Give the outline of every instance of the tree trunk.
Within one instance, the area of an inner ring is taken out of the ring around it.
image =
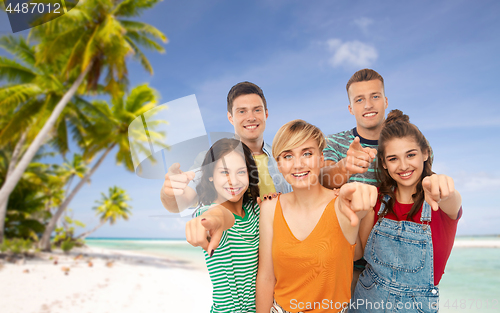
[[[84,239],[90,234],[94,232],[99,228],[105,224],[106,222],[105,220],[101,220],[101,221],[96,227],[89,231],[83,233],[76,237],[74,238],[77,239]]]
[[[22,148],[26,140],[28,130],[25,130],[22,134],[17,144],[16,145],[12,155],[11,160],[8,167],[6,177],[8,177],[12,175],[12,173],[17,165],[19,158],[21,154]]]
[[[56,106],[45,124],[27,150],[15,168],[10,177],[6,177],[5,181],[0,191],[0,242],[3,241],[5,218],[6,214],[6,203],[10,195],[19,181],[31,161],[39,149],[43,144],[48,134],[53,127],[58,118],[67,104],[76,92],[92,65],[92,61],[83,72],[78,77],[71,87],[64,95]]]
[[[63,202],[59,207],[56,212],[52,217],[48,224],[40,241],[39,246],[42,251],[50,251],[50,237],[55,228],[57,222],[71,201],[84,184],[92,175],[103,161],[109,152],[114,148],[115,144],[113,144],[105,151],[91,169],[81,180],[75,187],[67,198]]]
[[[17,164],[19,157],[21,154],[22,148],[26,140],[27,133],[27,129],[21,136],[18,142],[15,147],[6,173],[6,177],[5,180],[12,175],[12,172],[15,168]],[[2,211],[4,215],[4,217],[2,220],[2,225],[0,226],[1,230],[0,235],[0,243],[3,242],[4,228],[4,223],[7,209],[8,201],[8,197],[6,200],[0,203],[0,215]]]

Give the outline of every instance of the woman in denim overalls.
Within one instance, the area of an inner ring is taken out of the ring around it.
[[[380,207],[377,218],[375,210],[365,217],[361,223],[360,236],[364,249],[364,257],[368,264],[359,278],[350,307],[350,312],[437,312],[439,308],[439,292],[435,277],[435,247],[439,247],[439,263],[443,270],[453,244],[453,240],[443,240],[455,236],[457,220],[460,214],[461,202],[460,194],[454,190],[453,180],[449,176],[433,174],[431,167],[430,148],[427,141],[417,127],[409,122],[409,118],[398,110],[393,110],[388,116],[380,136],[377,160],[377,175],[380,182],[379,198]],[[434,226],[444,228],[444,235],[434,237],[431,230]]]

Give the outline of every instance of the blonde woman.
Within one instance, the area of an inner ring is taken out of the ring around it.
[[[352,267],[355,242],[358,234],[359,220],[375,205],[377,193],[376,187],[358,183],[346,184],[340,189],[338,198],[335,192],[322,186],[319,181],[320,171],[324,164],[323,153],[325,142],[323,133],[315,126],[301,120],[294,120],[282,126],[273,140],[273,154],[276,158],[279,169],[294,191],[261,204],[259,260],[256,288],[256,302],[257,312],[344,312],[350,300],[350,286],[352,278]]]

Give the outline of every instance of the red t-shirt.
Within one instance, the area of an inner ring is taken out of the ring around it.
[[[438,285],[442,276],[453,246],[455,236],[458,222],[462,214],[462,208],[460,208],[457,219],[455,220],[451,219],[448,215],[441,210],[436,211],[430,210],[432,211],[430,227],[431,227],[434,261],[434,285]],[[402,204],[396,201],[393,210],[396,215],[389,213],[384,217],[396,221],[405,221],[408,213],[411,209],[413,204]],[[413,216],[412,221],[421,224],[420,217],[421,219],[422,208]],[[378,220],[378,212],[380,208],[380,200],[378,200],[376,205],[374,208],[375,213],[374,226]]]

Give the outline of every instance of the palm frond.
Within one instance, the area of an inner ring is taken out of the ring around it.
[[[154,73],[153,69],[149,61],[145,55],[139,48],[130,38],[126,38],[127,41],[130,45],[134,51],[134,58],[138,60],[146,71],[153,75]]]
[[[147,103],[151,103],[155,104],[157,101],[158,95],[156,91],[152,88],[147,85],[149,84],[145,84],[134,87],[130,92],[130,93],[126,99],[124,109],[128,112],[135,112]]]
[[[25,102],[29,100],[33,100],[39,95],[43,93],[43,91],[38,85],[29,83],[27,84],[23,84],[13,85],[7,86],[0,88],[0,107],[3,107],[4,112],[23,104]]]
[[[73,69],[77,67],[80,60],[84,50],[85,52],[87,41],[88,43],[89,37],[87,33],[82,33],[78,38],[74,44],[71,49],[68,57],[63,71],[64,73],[68,73]],[[80,69],[79,73],[85,69],[84,67],[79,67]]]
[[[139,32],[135,31],[127,31],[126,36],[130,37],[135,43],[145,47],[150,50],[154,50],[158,52],[163,53],[165,52],[165,48],[152,39],[149,38],[143,34]]]
[[[17,61],[9,59],[5,57],[0,57],[0,80],[5,79],[11,82],[24,82],[24,83],[32,81],[36,75],[33,70],[20,64]]]
[[[96,28],[97,32],[98,40],[103,47],[107,47],[108,45],[113,44],[122,40],[122,35],[125,31],[125,30],[118,20],[115,19],[114,16],[108,15],[104,21]],[[115,43],[112,42],[115,41]]]
[[[163,0],[125,0],[118,4],[113,12],[114,16],[133,17],[139,15],[145,10],[153,7],[159,2]]]
[[[67,124],[65,119],[61,117],[57,122],[55,126],[54,133],[52,140],[50,140],[50,144],[57,149],[60,153],[64,155],[69,149],[68,144],[68,139]]]
[[[81,68],[84,69],[88,67],[91,62],[95,57],[96,53],[98,49],[97,44],[94,39],[95,38],[98,31],[98,29],[95,29],[88,40],[83,51]]]
[[[149,36],[153,38],[161,40],[164,44],[168,42],[168,38],[159,30],[153,26],[142,22],[126,20],[119,20],[120,22],[127,31],[134,31],[146,36]]]
[[[27,64],[31,65],[35,65],[35,51],[34,47],[30,46],[27,42],[22,36],[17,37],[11,36],[6,36],[0,37],[0,47],[4,48],[4,49],[17,58],[18,58]]]

